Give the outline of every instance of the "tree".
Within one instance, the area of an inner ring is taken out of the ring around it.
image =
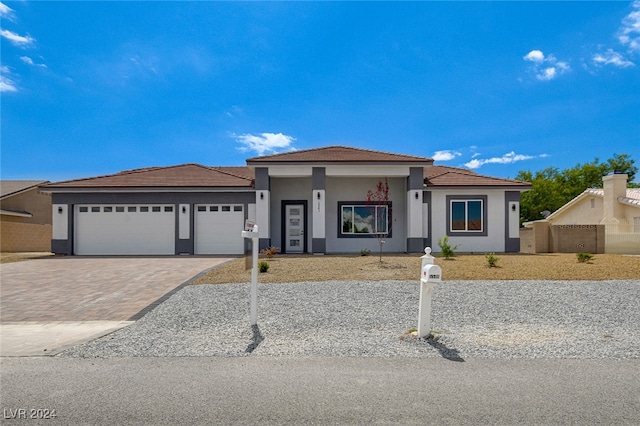
[[[529,171],[520,171],[515,179],[532,183],[532,188],[521,195],[521,222],[537,220],[544,218],[543,212],[553,212],[589,188],[602,187],[602,177],[611,172],[618,171],[627,174],[631,183],[634,179],[638,170],[633,159],[627,154],[614,154],[614,156],[602,164],[597,157],[593,162],[577,165],[571,168],[560,171],[558,168],[552,167],[547,168],[534,174]]]
[[[391,231],[391,207],[389,204],[389,187],[387,179],[385,178],[384,182],[380,181],[376,184],[376,188],[375,192],[370,189],[367,193],[367,206],[373,221],[371,225],[373,229],[372,235],[378,240],[379,248],[379,261],[382,262],[382,252],[385,239]],[[381,224],[386,223],[386,229],[381,229]],[[381,211],[386,213],[384,218],[380,217]]]

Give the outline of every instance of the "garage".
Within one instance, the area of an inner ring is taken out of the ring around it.
[[[78,255],[175,255],[175,232],[176,222],[174,205],[77,205],[75,209],[74,222],[75,235],[74,252]]]
[[[227,255],[232,254],[244,254],[244,240],[241,236],[241,232],[244,228],[244,206],[239,204],[238,205],[226,204],[200,204],[195,206],[195,254],[223,254]]]

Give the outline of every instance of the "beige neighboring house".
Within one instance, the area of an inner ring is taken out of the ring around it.
[[[1,180],[0,186],[0,252],[47,252],[51,251],[52,226],[52,207],[50,194],[39,193],[38,186],[49,182],[41,180]]]
[[[557,252],[579,252],[633,254],[640,254],[640,188],[627,188],[627,174],[613,173],[603,177],[603,189],[589,188],[543,220],[525,223],[521,235],[521,251],[532,253]]]

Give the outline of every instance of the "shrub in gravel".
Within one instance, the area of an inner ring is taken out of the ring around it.
[[[593,254],[589,253],[581,252],[576,254],[577,259],[579,263],[588,263],[593,258]]]
[[[491,267],[497,267],[497,262],[498,264],[499,259],[496,255],[495,257],[495,253],[492,252],[485,255],[486,258],[488,266]]]
[[[259,271],[262,273],[266,273],[268,270],[270,266],[268,262],[266,261],[260,261],[258,265]]]
[[[448,236],[443,237],[445,238],[438,239],[437,243],[441,250],[442,255],[446,258],[444,259],[449,259],[455,256],[455,250],[457,250],[459,246],[460,245],[456,245],[452,246],[449,242]]]

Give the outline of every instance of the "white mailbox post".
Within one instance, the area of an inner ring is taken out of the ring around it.
[[[430,333],[431,302],[433,290],[438,283],[441,282],[442,274],[440,266],[434,264],[435,258],[429,254],[432,252],[430,247],[425,247],[425,254],[420,258],[422,259],[420,297],[419,305],[418,332],[418,337],[427,337]]]
[[[250,317],[251,325],[257,325],[257,305],[258,283],[257,279],[258,273],[258,255],[259,237],[258,226],[252,222],[246,221],[245,226],[245,230],[242,231],[242,237],[251,239],[252,249],[252,278],[250,294]]]

